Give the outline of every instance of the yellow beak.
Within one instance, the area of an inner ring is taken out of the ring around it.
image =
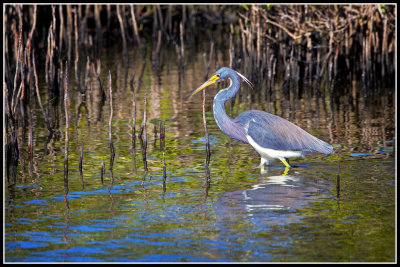
[[[219,76],[215,75],[213,76],[207,81],[191,93],[187,96],[186,95],[185,100],[192,96],[201,91],[205,88],[214,83],[219,79]]]

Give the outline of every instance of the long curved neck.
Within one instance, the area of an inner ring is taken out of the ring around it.
[[[228,100],[234,98],[238,91],[240,87],[241,83],[241,81],[239,77],[236,73],[231,73],[233,74],[229,77],[230,85],[229,87],[224,89],[220,90],[214,98],[214,102],[221,102],[225,103]]]
[[[233,120],[226,114],[225,109],[225,102],[233,98],[234,98],[240,87],[240,83],[241,83],[240,79],[236,73],[234,73],[229,77],[230,81],[230,86],[227,88],[223,89],[218,92],[214,98],[213,103],[214,112],[214,116],[217,121],[218,125],[221,127],[219,123],[224,121],[227,120]]]
[[[236,132],[240,127],[235,127],[235,123],[232,118],[227,115],[225,111],[225,103],[230,99],[234,98],[240,87],[241,81],[237,74],[235,73],[230,77],[231,81],[231,85],[228,88],[220,90],[214,98],[213,103],[213,111],[215,120],[220,129],[226,134],[234,138],[247,143],[247,139],[244,139],[243,135]]]

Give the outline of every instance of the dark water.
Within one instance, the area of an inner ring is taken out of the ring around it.
[[[208,190],[205,183],[205,143],[200,93],[187,102],[182,99],[204,81],[204,66],[201,54],[194,54],[181,78],[174,55],[168,57],[161,72],[157,74],[150,61],[146,63],[141,81],[142,63],[132,59],[127,70],[122,55],[115,51],[111,51],[102,58],[102,80],[104,88],[108,88],[107,77],[109,68],[113,77],[113,140],[116,154],[112,172],[109,171],[110,153],[108,139],[109,99],[102,106],[96,81],[92,79],[92,88],[83,103],[71,74],[72,97],[70,110],[69,193],[64,195],[64,108],[56,105],[54,111],[58,111],[61,132],[49,140],[47,131],[38,105],[33,113],[34,141],[33,165],[29,165],[26,150],[22,150],[23,159],[18,169],[18,182],[5,188],[5,262],[121,262],[126,261],[149,262],[205,262],[210,261],[235,262],[395,262],[395,182],[393,89],[380,88],[382,93],[372,101],[367,101],[357,93],[358,82],[348,86],[350,94],[339,97],[337,102],[328,99],[298,99],[280,94],[278,88],[269,101],[249,101],[245,94],[251,89],[242,87],[242,98],[237,97],[233,106],[227,104],[227,112],[234,116],[248,109],[262,109],[290,120],[321,139],[333,144],[335,151],[334,155],[312,154],[306,158],[290,161],[295,167],[285,175],[283,165],[277,161],[262,173],[258,167],[260,157],[250,146],[234,141],[223,134],[213,120],[211,100],[219,88],[215,86],[207,91],[207,108],[206,113],[212,153],[210,167],[211,184]],[[140,144],[137,139],[134,157],[132,141],[132,87],[128,84],[133,74],[137,108],[136,132],[142,120],[144,96],[147,93],[147,173],[145,173]],[[164,152],[166,165],[166,191],[163,190],[163,171],[159,135],[155,139],[154,126],[159,131],[159,121],[165,121],[166,135]],[[83,147],[83,188],[78,168],[82,143]],[[107,165],[103,184],[100,175],[102,161]],[[42,95],[50,115],[49,99]]]

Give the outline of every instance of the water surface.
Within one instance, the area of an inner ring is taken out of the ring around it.
[[[64,142],[64,122],[63,107],[55,105],[55,110],[59,110],[59,133],[49,139],[38,104],[33,115],[34,137],[33,165],[28,164],[26,149],[22,151],[23,161],[19,168],[17,184],[5,188],[5,262],[206,262],[210,261],[231,262],[393,262],[395,258],[395,162],[393,154],[394,140],[393,105],[381,109],[381,103],[393,103],[389,96],[384,94],[374,103],[365,102],[355,105],[344,105],[346,98],[335,107],[329,99],[288,99],[277,90],[275,97],[269,101],[251,101],[244,96],[227,105],[227,112],[233,116],[249,109],[262,109],[290,120],[321,139],[333,144],[335,151],[334,155],[312,154],[307,158],[290,161],[295,166],[285,176],[283,165],[277,161],[261,172],[258,166],[260,157],[250,146],[231,139],[223,134],[214,122],[211,103],[212,98],[220,87],[214,86],[207,91],[206,115],[212,152],[210,167],[211,184],[208,189],[205,182],[205,142],[200,94],[185,102],[183,98],[204,81],[204,67],[201,54],[194,54],[183,74],[176,66],[174,53],[170,53],[163,69],[158,73],[153,67],[149,58],[144,67],[134,53],[129,54],[130,61],[127,69],[118,51],[111,50],[102,57],[102,79],[104,88],[108,88],[107,77],[109,68],[113,77],[113,139],[116,157],[110,172],[110,149],[108,141],[109,98],[102,105],[96,80],[92,80],[92,90],[83,102],[72,76],[72,86],[69,162],[69,193],[65,195],[63,178]],[[145,172],[140,142],[132,143],[133,89],[136,94],[136,135],[142,120],[145,92],[147,97],[147,172]],[[165,150],[160,149],[159,130],[160,121],[165,122],[166,133]],[[80,151],[83,143],[83,186],[78,169]],[[166,186],[164,191],[162,160],[164,151],[166,166]],[[100,175],[102,160],[106,167],[103,184]],[[50,103],[44,94],[45,103]],[[243,87],[243,92],[251,89]]]

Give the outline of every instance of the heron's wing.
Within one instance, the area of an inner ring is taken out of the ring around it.
[[[320,152],[330,154],[332,151],[332,147],[323,141],[311,135],[292,123],[280,117],[261,111],[256,111],[253,110],[244,112],[237,117],[235,121],[241,124],[246,129],[247,135],[251,137],[257,144],[265,148],[280,150],[302,151],[309,152]]]

